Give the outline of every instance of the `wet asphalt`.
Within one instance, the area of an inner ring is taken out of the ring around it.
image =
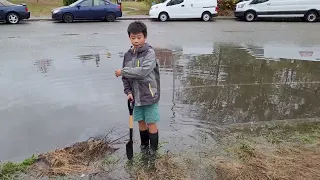
[[[202,139],[211,138],[214,143],[215,130],[231,124],[290,119],[318,118],[320,71],[320,23],[288,22],[257,22],[251,23],[229,20],[218,20],[209,23],[198,21],[176,21],[163,23],[145,20],[148,27],[148,41],[156,50],[162,71],[161,78],[162,95],[160,104],[161,122],[159,123],[160,141],[169,143],[165,148],[172,151],[186,149],[207,141]],[[115,140],[128,132],[128,112],[121,79],[114,77],[114,70],[121,67],[123,55],[130,46],[126,29],[131,21],[118,21],[113,23],[99,22],[81,22],[69,24],[50,22],[25,22],[18,25],[0,24],[0,115],[1,119],[0,134],[0,160],[20,160],[35,153],[40,153],[69,145],[77,141],[85,140],[92,136],[102,136],[113,129],[110,138]],[[135,125],[136,142],[138,143],[138,131]]]

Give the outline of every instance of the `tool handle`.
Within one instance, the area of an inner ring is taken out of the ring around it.
[[[133,129],[133,119],[132,115],[130,115],[129,120],[129,126],[130,130]]]
[[[132,116],[133,114],[134,104],[133,100],[128,99],[128,105],[129,115]]]
[[[129,120],[130,136],[130,141],[132,141],[133,137],[133,116],[132,116],[133,114],[134,104],[133,100],[128,99],[128,107],[130,118],[129,116]]]

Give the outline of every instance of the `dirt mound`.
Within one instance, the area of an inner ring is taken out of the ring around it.
[[[99,161],[99,159],[103,159],[109,152],[114,152],[115,149],[111,147],[107,141],[103,138],[104,139],[90,139],[86,141],[73,144],[72,146],[46,153],[39,155],[37,161],[32,168],[32,172],[36,174],[37,177],[42,176],[62,176],[80,174],[91,172],[94,172],[96,168],[93,163]]]
[[[239,162],[234,162],[223,160],[217,161],[216,166],[217,180],[257,180],[255,179],[264,180],[278,179],[281,180],[311,180],[320,179],[320,143],[311,147],[283,147],[272,153],[267,153],[261,149],[259,150],[255,149],[242,155]]]

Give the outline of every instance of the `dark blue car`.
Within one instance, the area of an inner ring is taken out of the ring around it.
[[[68,6],[57,8],[52,11],[52,19],[62,21],[67,23],[71,23],[75,20],[104,20],[110,22],[114,21],[117,18],[122,16],[122,12],[121,7],[122,6],[114,4],[107,0],[79,0],[74,3]]]
[[[5,0],[0,0],[0,21],[6,21],[7,23],[14,24],[18,24],[20,21],[21,20],[30,18],[30,12],[28,12],[28,8],[27,8],[26,4],[14,4]]]

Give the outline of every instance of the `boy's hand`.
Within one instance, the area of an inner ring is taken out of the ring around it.
[[[118,77],[122,75],[121,70],[122,69],[119,69],[115,71],[115,76]]]
[[[133,95],[132,94],[128,94],[128,100],[132,100],[131,101],[133,100]]]

